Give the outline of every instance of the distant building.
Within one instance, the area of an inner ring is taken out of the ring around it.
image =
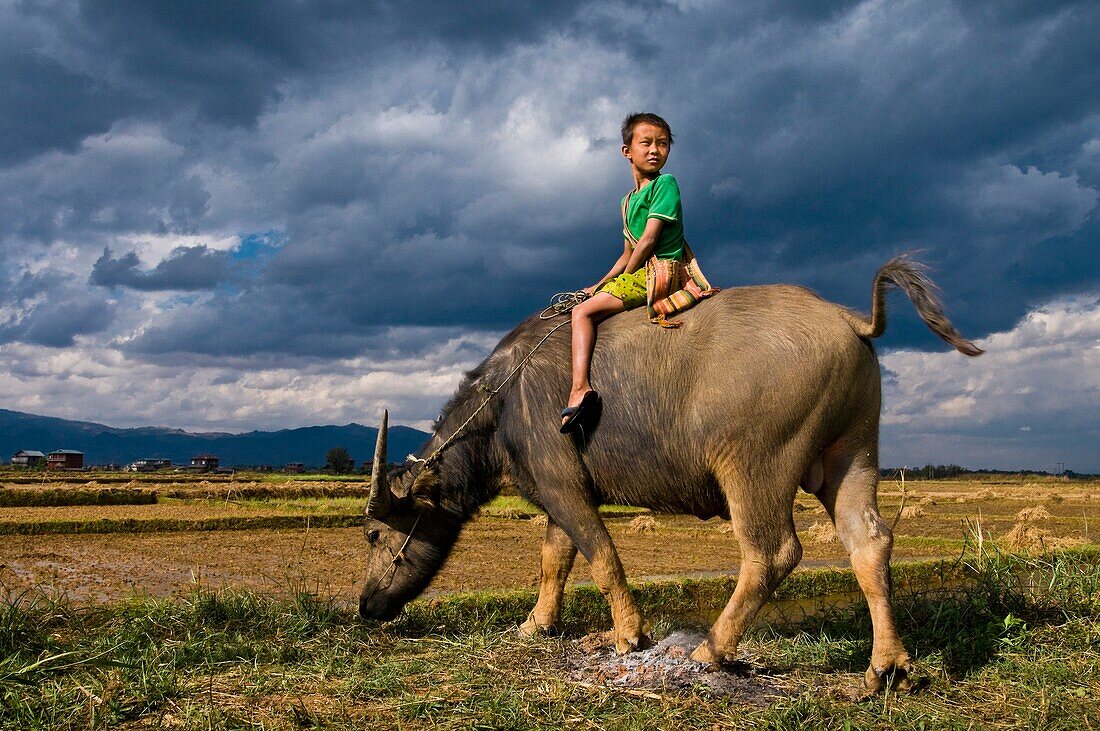
[[[33,467],[41,464],[46,461],[46,455],[40,451],[32,450],[20,450],[13,455],[10,463],[14,466]]]
[[[304,472],[304,463],[292,462],[293,463],[288,463],[283,467],[283,472],[287,474],[300,474]]]
[[[46,459],[48,469],[82,469],[84,456],[82,452],[74,450],[61,449],[50,452]]]
[[[198,471],[215,471],[219,466],[219,457],[208,454],[201,454],[190,458],[190,469]]]
[[[127,470],[133,472],[153,472],[159,469],[172,468],[172,463],[170,459],[157,459],[148,458],[137,460],[129,465]]]

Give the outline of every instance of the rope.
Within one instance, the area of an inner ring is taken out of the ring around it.
[[[502,381],[493,389],[482,384],[478,387],[489,393],[487,397],[452,435],[446,440],[426,459],[421,459],[408,455],[413,461],[424,464],[425,469],[437,462],[443,451],[451,445],[477,415],[524,366],[528,363],[542,345],[558,330],[572,321],[567,319],[552,328]],[[552,297],[549,306],[540,313],[540,319],[548,320],[567,312],[590,296],[582,290],[571,292],[559,292]]]
[[[396,566],[404,559],[404,552],[410,541],[423,513],[418,511],[418,514],[412,526],[403,543],[396,553],[387,547],[391,552],[392,558],[390,563],[379,578],[370,592],[367,596],[367,600],[373,597],[381,586],[383,581],[388,577],[392,580],[393,576],[389,576],[391,571],[396,575]]]
[[[556,293],[550,300],[550,305],[540,313],[540,319],[545,320],[551,319],[560,314],[570,311],[573,307],[587,299],[590,296],[583,290]]]

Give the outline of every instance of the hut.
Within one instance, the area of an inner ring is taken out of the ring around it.
[[[219,457],[208,454],[201,454],[190,458],[190,469],[198,471],[214,471],[218,469],[219,465]]]
[[[12,466],[33,467],[40,465],[46,461],[46,455],[40,451],[34,450],[20,450],[13,455],[10,461]]]
[[[60,449],[52,452],[47,455],[46,461],[48,469],[83,469],[84,453],[76,450]]]

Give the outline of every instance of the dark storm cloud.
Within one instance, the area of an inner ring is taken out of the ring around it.
[[[114,302],[101,297],[96,297],[69,279],[54,275],[36,276],[25,273],[12,281],[9,277],[0,300],[0,306],[9,313],[7,321],[0,323],[0,343],[22,342],[57,348],[73,346],[76,335],[89,335],[105,331],[115,318]]]
[[[29,313],[14,323],[0,326],[0,342],[21,342],[61,348],[74,345],[75,336],[99,333],[106,329],[114,317],[114,308],[110,303],[98,300],[73,299],[65,301],[51,301],[34,306]]]
[[[389,318],[380,317],[373,321],[368,309],[360,317],[350,316],[345,300],[326,297],[321,286],[305,295],[300,289],[282,286],[239,295],[219,294],[209,307],[169,315],[134,341],[123,346],[126,352],[159,362],[186,363],[188,359],[179,360],[181,353],[198,356],[197,362],[212,363],[208,358],[255,356],[285,358],[285,354],[296,354],[311,358],[345,358],[367,353],[378,359],[415,359],[461,335],[462,328],[450,326],[447,317],[396,327],[385,324]],[[460,344],[456,353],[466,358],[479,357]]]
[[[581,3],[508,2],[496,0],[445,7],[436,2],[303,3],[291,1],[225,3],[214,0],[151,2],[136,0],[86,0],[77,3],[23,4],[7,9],[5,19],[15,30],[8,31],[25,49],[1,59],[0,104],[6,111],[0,127],[0,161],[22,159],[49,149],[70,149],[86,135],[108,130],[112,123],[133,114],[165,119],[183,111],[218,125],[251,127],[263,111],[281,99],[280,84],[357,67],[368,69],[391,49],[440,43],[481,53],[537,39],[553,24],[567,21]]]
[[[55,60],[30,53],[0,54],[0,109],[5,110],[0,116],[0,165],[18,162],[50,149],[72,150],[88,135],[106,131],[128,101],[126,92],[106,88],[97,80],[65,68]]]
[[[848,304],[866,308],[869,282],[877,265],[900,250],[919,249],[934,266],[962,326],[978,335],[1011,326],[1035,300],[1097,282],[1097,261],[1079,261],[1096,240],[1095,178],[1078,171],[1082,147],[1097,136],[1100,93],[1100,44],[1094,31],[1100,15],[1096,4],[1068,3],[1038,12],[1004,13],[999,5],[927,3],[879,9],[843,28],[853,38],[831,36],[820,29],[798,38],[799,28],[780,24],[762,31],[744,57],[753,64],[701,64],[688,68],[690,88],[723,90],[680,105],[675,92],[662,96],[693,134],[682,134],[675,154],[696,186],[691,200],[694,239],[721,249],[712,266],[721,281],[799,281]],[[979,215],[982,191],[998,184],[1013,202],[1025,202],[1049,182],[1027,174],[1004,182],[1005,173],[1026,172],[1032,164],[1061,179],[1061,189],[1047,210],[999,211],[1004,217]],[[936,347],[904,306],[887,337],[893,343]],[[1017,271],[1040,272],[1061,259],[1082,263],[1070,282],[1059,276],[1021,281]],[[720,23],[694,31],[711,37],[714,47],[737,47],[739,41]],[[1070,225],[1045,227],[1044,217],[1067,206],[1081,212]],[[1055,164],[1046,150],[1074,151]]]
[[[7,195],[0,170],[0,211],[13,242],[67,240],[100,253],[114,234],[285,231],[286,242],[240,290],[178,308],[148,324],[128,346],[134,352],[343,354],[367,347],[377,329],[410,325],[503,329],[542,305],[551,292],[591,283],[617,254],[616,202],[630,181],[617,153],[616,118],[630,107],[654,109],[668,116],[679,136],[668,170],[682,181],[688,233],[711,277],[724,285],[793,280],[832,299],[866,309],[874,270],[891,255],[915,248],[934,266],[954,319],[972,337],[1009,327],[1039,299],[1096,286],[1100,152],[1083,152],[1100,134],[1099,6],[1094,3],[907,3],[793,2],[719,5],[471,3],[442,11],[436,3],[198,3],[84,2],[7,11],[27,28],[21,48],[37,60],[21,76],[57,74],[59,92],[41,102],[58,126],[38,142],[27,124],[14,131],[19,160],[53,147],[70,151],[81,134],[115,130],[59,167],[47,157],[10,173]],[[134,255],[100,257],[91,272],[92,283],[142,289],[209,287],[226,276],[211,251],[141,269]],[[547,172],[558,151],[546,145],[601,103],[616,108],[602,127],[585,126],[590,161],[620,166],[614,184],[586,171]],[[906,305],[893,301],[887,345],[940,347]],[[522,124],[541,124],[545,132],[524,136]]]
[[[167,257],[150,270],[141,270],[138,255],[133,250],[115,259],[110,248],[106,248],[93,267],[89,282],[95,285],[109,287],[119,286],[142,291],[176,290],[198,290],[211,289],[227,278],[230,272],[227,252],[210,250],[204,244],[192,247],[178,247]]]

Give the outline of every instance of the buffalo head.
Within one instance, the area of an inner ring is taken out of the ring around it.
[[[391,481],[387,471],[386,453],[388,415],[386,411],[378,435],[371,479],[371,490],[365,514],[365,532],[367,555],[365,583],[359,600],[359,612],[362,618],[388,620],[397,616],[405,604],[420,593],[438,570],[457,537],[460,520],[439,507],[439,478],[435,467],[426,465],[418,469],[407,470]]]

